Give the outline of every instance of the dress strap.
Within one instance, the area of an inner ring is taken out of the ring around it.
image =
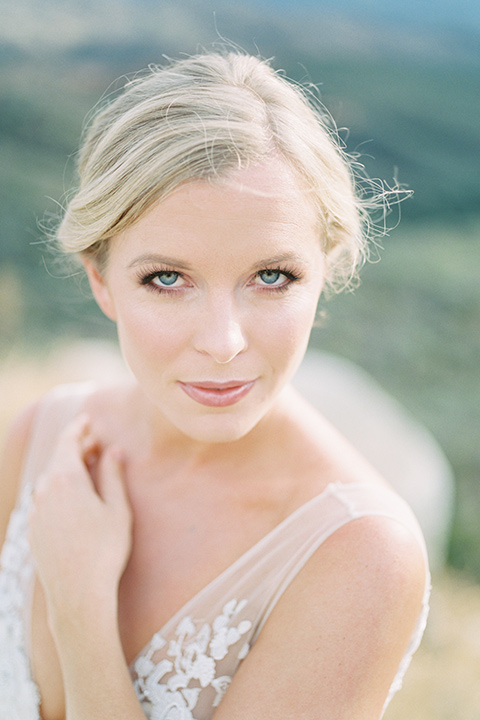
[[[360,483],[343,484],[339,483],[331,483],[321,495],[306,503],[290,517],[281,538],[276,537],[264,559],[269,555],[272,570],[269,579],[270,586],[275,588],[275,592],[270,595],[262,617],[257,627],[255,638],[259,635],[266,621],[284,592],[319,547],[332,535],[342,527],[358,518],[376,516],[384,517],[400,523],[410,531],[417,540],[423,553],[427,572],[427,577],[424,596],[424,605],[428,604],[430,589],[430,578],[427,553],[422,532],[413,512],[405,501],[389,488]],[[268,574],[267,567],[263,571]]]
[[[73,419],[80,410],[86,398],[94,389],[94,383],[77,383],[60,385],[48,392],[41,400],[36,412],[23,466],[21,481],[22,490],[26,485],[34,484],[36,479],[46,466],[50,457],[54,445],[59,434],[68,422]]]

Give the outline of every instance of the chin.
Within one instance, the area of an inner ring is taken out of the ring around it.
[[[240,440],[251,432],[259,422],[262,416],[261,414],[256,414],[255,417],[230,417],[225,414],[208,415],[194,419],[196,420],[186,423],[176,423],[177,429],[181,431],[184,435],[195,441],[211,444],[226,443],[230,443]]]
[[[272,389],[268,392],[261,392],[259,396],[247,397],[230,406],[221,408],[206,408],[183,395],[183,390],[180,395],[177,389],[173,396],[168,394],[160,396],[154,393],[147,395],[167,424],[167,433],[171,432],[178,433],[193,441],[207,444],[222,444],[236,442],[247,436],[270,412],[274,406],[282,387]]]

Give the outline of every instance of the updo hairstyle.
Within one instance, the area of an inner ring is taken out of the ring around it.
[[[326,286],[337,291],[350,284],[366,255],[365,225],[368,221],[361,195],[356,189],[353,166],[343,151],[327,114],[305,91],[273,70],[266,61],[237,52],[221,53],[214,52],[191,57],[160,67],[155,66],[126,84],[122,93],[95,114],[85,133],[78,159],[79,187],[69,203],[57,232],[57,242],[64,253],[85,255],[94,260],[101,272],[106,266],[110,240],[140,219],[153,204],[165,198],[183,183],[199,179],[220,180],[233,171],[264,161],[275,154],[281,156],[296,172],[317,209],[319,239],[327,260]]]

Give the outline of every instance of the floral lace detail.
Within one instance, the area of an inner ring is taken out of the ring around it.
[[[27,536],[28,512],[30,504],[31,486],[25,486],[20,503],[12,513],[5,542],[0,559],[0,717],[12,720],[34,720],[38,719],[39,699],[38,689],[32,679],[29,661],[25,650],[26,646],[24,614],[27,603],[27,597],[33,574],[33,566]]]
[[[241,620],[235,627],[232,622],[247,605],[247,600],[238,601],[234,599],[223,606],[222,612],[211,624],[186,616],[180,621],[175,630],[175,638],[168,644],[161,634],[157,633],[150,642],[147,653],[138,657],[133,666],[136,677],[134,684],[137,694],[148,717],[152,720],[195,720],[193,713],[202,692],[210,687],[216,694],[210,706],[218,706],[231,681],[231,675],[217,675],[219,661],[223,660],[229,653],[229,648],[238,643],[241,639],[252,627],[250,620]],[[238,650],[236,655],[238,662],[247,656],[250,647],[245,641]],[[166,657],[154,663],[153,656],[161,650]]]

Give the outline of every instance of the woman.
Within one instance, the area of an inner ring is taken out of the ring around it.
[[[61,248],[82,260],[98,305],[117,325],[121,348],[133,378],[109,387],[62,387],[20,416],[10,435],[3,474],[2,531],[19,495],[3,550],[0,583],[0,705],[2,720],[196,719],[378,718],[398,685],[425,626],[429,573],[422,536],[410,511],[353,449],[288,385],[305,352],[321,291],[348,283],[364,255],[362,204],[355,194],[351,169],[319,113],[312,110],[304,95],[259,60],[238,54],[207,54],[148,71],[98,114],[87,131],[79,161],[80,183],[57,234]]]

